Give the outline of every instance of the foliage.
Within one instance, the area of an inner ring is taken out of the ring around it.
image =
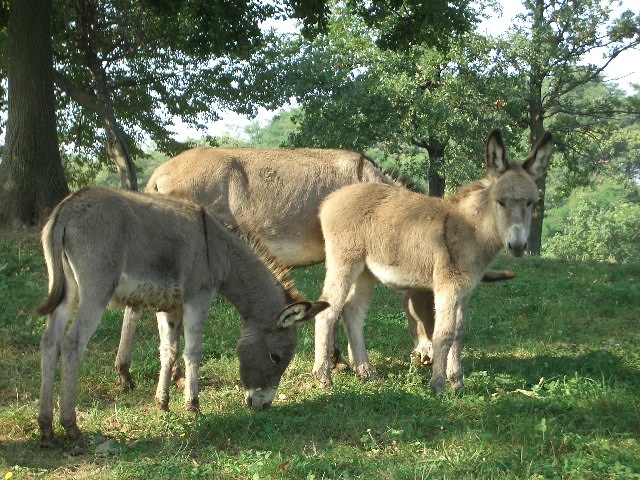
[[[295,97],[304,114],[293,118],[300,124],[292,142],[301,146],[336,147],[364,151],[373,147],[389,155],[412,155],[421,150],[430,154],[421,179],[437,175],[446,179],[450,190],[480,174],[483,141],[492,128],[502,128],[516,158],[526,153],[545,127],[554,130],[560,167],[566,167],[572,174],[562,177],[571,181],[567,189],[583,183],[596,169],[597,152],[584,150],[583,146],[600,143],[621,125],[621,119],[638,110],[637,103],[625,98],[623,92],[602,82],[601,70],[621,52],[637,45],[638,19],[626,12],[616,19],[612,17],[610,7],[599,1],[579,2],[545,2],[526,2],[526,11],[506,35],[499,38],[484,37],[474,32],[465,32],[447,40],[445,45],[436,45],[424,39],[411,41],[398,50],[380,41],[385,33],[383,20],[394,17],[377,11],[374,1],[370,12],[382,22],[372,22],[370,18],[350,15],[348,4],[334,4],[327,32],[310,42],[295,38],[283,55],[284,69],[290,73],[279,86]],[[608,50],[601,65],[580,64],[585,55],[598,48]],[[478,15],[470,9],[469,17],[473,22]]]
[[[477,12],[471,8],[472,2],[468,0],[459,0],[455,2],[425,2],[421,0],[398,0],[390,2],[383,0],[374,0],[367,2],[363,2],[356,0],[347,0],[346,5],[360,17],[367,26],[378,32],[376,43],[380,48],[400,51],[415,45],[428,44],[442,50],[446,50],[448,43],[453,37],[450,33],[463,34],[469,31],[477,19]]]
[[[580,260],[610,261],[632,263],[640,263],[640,190],[638,185],[621,176],[611,178],[601,175],[595,180],[594,185],[575,189],[569,197],[567,203],[549,212],[545,229],[547,238],[544,251],[545,256],[556,258]]]
[[[166,161],[169,157],[161,152],[153,151],[150,154],[140,158],[137,163],[138,178],[142,189],[146,184],[149,178],[157,166]],[[108,167],[108,168],[100,170],[91,183],[101,185],[107,185],[113,187],[120,187],[120,181],[117,173],[113,167]]]
[[[482,147],[491,128],[505,126],[505,117],[498,99],[499,91],[487,77],[490,73],[490,51],[492,46],[481,37],[472,33],[457,36],[447,42],[447,48],[437,48],[428,42],[413,43],[401,50],[381,48],[378,42],[380,32],[336,6],[326,34],[289,51],[299,53],[284,61],[292,73],[288,78],[294,82],[290,87],[304,113],[292,118],[300,125],[292,141],[295,145],[328,148],[345,148],[360,151],[376,148],[387,156],[424,156],[428,152],[430,163],[423,163],[424,169],[420,174],[423,180],[434,173],[447,177],[453,187],[477,176],[481,170]]]
[[[638,264],[603,264],[531,258],[500,258],[496,266],[517,272],[515,281],[479,286],[470,302],[464,358],[466,389],[462,396],[433,397],[426,386],[431,371],[414,367],[409,360],[411,345],[397,293],[377,287],[365,330],[370,354],[380,379],[363,384],[350,372],[336,373],[332,392],[315,387],[310,373],[313,359],[313,326],[301,328],[298,353],[286,373],[272,409],[252,412],[243,405],[234,348],[240,333],[238,314],[225,302],[217,298],[207,321],[201,375],[201,414],[196,417],[182,410],[182,392],[171,392],[171,413],[158,413],[152,401],[159,366],[156,328],[150,314],[141,319],[134,346],[133,372],[138,388],[127,393],[116,390],[113,362],[121,324],[121,311],[106,314],[89,346],[80,371],[78,419],[89,443],[83,453],[63,444],[44,450],[37,447],[38,343],[45,319],[32,317],[30,311],[44,296],[47,281],[36,241],[0,241],[0,307],[4,313],[0,318],[0,368],[7,374],[0,376],[0,474],[5,478],[220,478],[318,478],[455,478],[459,479],[584,478],[640,478],[640,339],[636,328],[640,309]],[[319,266],[294,271],[297,287],[310,298],[318,298],[324,270]]]
[[[261,127],[259,123],[255,122],[245,128],[245,132],[249,137],[249,146],[268,148],[282,147],[289,146],[289,139],[296,134],[297,127],[291,119],[299,114],[299,109],[282,110],[271,119],[266,126]]]
[[[253,113],[254,102],[267,101],[264,97],[267,91],[253,84],[250,72],[242,63],[267,42],[269,37],[260,28],[260,23],[278,12],[276,7],[255,2],[203,2],[187,0],[172,2],[113,0],[67,0],[57,3],[54,15],[54,35],[56,82],[59,89],[59,130],[62,144],[69,147],[74,158],[91,159],[95,162],[105,162],[104,137],[105,119],[111,107],[116,121],[125,129],[128,150],[139,155],[138,143],[150,137],[160,151],[173,155],[185,147],[172,139],[172,119],[178,117],[187,125],[201,127],[206,123],[218,119],[218,112],[212,105],[248,114]]]

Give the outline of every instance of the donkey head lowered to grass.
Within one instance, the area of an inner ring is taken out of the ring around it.
[[[433,340],[432,390],[444,393],[446,375],[455,391],[462,388],[461,348],[467,301],[486,269],[503,247],[515,256],[521,256],[526,250],[533,210],[539,195],[535,180],[546,172],[551,150],[551,134],[545,133],[521,166],[508,159],[500,131],[493,131],[487,141],[485,154],[488,177],[466,186],[456,195],[442,199],[427,196],[392,186],[370,183],[347,186],[329,195],[320,207],[320,220],[326,248],[326,275],[321,299],[330,303],[330,307],[316,318],[314,375],[323,386],[332,386],[330,360],[333,328],[341,312],[349,343],[349,352],[356,374],[366,379],[374,374],[364,343],[363,324],[376,278],[386,285],[407,292],[409,300],[422,300],[421,305],[414,301],[413,320],[429,322],[429,307],[434,304],[435,324],[420,326]]]
[[[271,403],[282,375],[294,355],[298,337],[297,324],[310,319],[327,306],[325,302],[311,303],[302,301],[286,278],[286,270],[267,263],[243,240],[207,215],[199,206],[166,197],[96,187],[85,189],[66,198],[55,208],[42,233],[42,241],[49,277],[49,292],[46,300],[37,310],[37,314],[48,314],[47,325],[41,341],[41,364],[42,372],[39,421],[42,445],[53,442],[53,387],[57,360],[61,360],[60,419],[70,442],[82,438],[76,420],[77,377],[81,359],[88,343],[108,306],[129,306],[133,311],[152,310],[157,311],[160,337],[161,370],[155,398],[161,409],[168,409],[170,373],[177,359],[179,334],[182,326],[185,340],[184,357],[186,370],[185,406],[193,410],[198,408],[198,373],[201,359],[204,322],[214,295],[219,292],[237,308],[243,320],[243,330],[237,349],[240,365],[240,374],[249,407],[260,407]],[[64,331],[77,302],[77,309],[72,324]]]

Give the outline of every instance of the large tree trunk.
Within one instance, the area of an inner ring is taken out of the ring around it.
[[[24,227],[41,226],[52,209],[69,191],[63,170],[58,146],[52,73],[53,54],[52,49],[52,0],[12,0],[10,7],[8,52],[8,116],[4,155],[0,168],[0,224],[12,227]]]

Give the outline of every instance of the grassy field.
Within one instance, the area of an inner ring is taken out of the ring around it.
[[[464,353],[465,393],[436,399],[427,387],[431,370],[414,367],[409,360],[411,345],[397,292],[378,287],[364,332],[379,379],[365,384],[348,372],[334,374],[335,388],[326,392],[312,381],[313,326],[302,327],[297,356],[287,370],[272,409],[255,412],[245,409],[234,350],[240,328],[239,318],[227,302],[217,298],[209,315],[201,377],[201,415],[194,416],[183,411],[181,392],[172,391],[171,413],[158,413],[152,400],[159,366],[155,320],[147,314],[140,323],[135,344],[133,374],[138,389],[127,393],[116,390],[114,366],[122,312],[108,312],[90,344],[81,369],[78,405],[79,425],[90,442],[81,452],[63,444],[49,449],[39,449],[37,422],[39,386],[39,342],[45,319],[32,317],[31,311],[45,296],[46,276],[38,242],[30,240],[0,241],[0,478],[102,478],[153,479],[163,478],[316,479],[326,478],[399,479],[492,479],[560,478],[565,479],[640,478],[640,267],[636,265],[590,264],[500,257],[497,266],[514,270],[519,277],[510,282],[480,286],[472,297]],[[322,267],[297,270],[293,275],[300,290],[314,300],[319,296],[322,280]],[[56,418],[56,435],[63,435]]]

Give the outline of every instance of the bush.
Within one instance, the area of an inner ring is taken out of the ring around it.
[[[567,204],[549,212],[549,220],[551,224],[547,229],[553,235],[544,242],[543,256],[574,260],[585,260],[625,262],[640,262],[640,204],[638,200],[638,187],[632,183],[620,178],[611,178],[598,182],[596,187],[579,188],[572,193]]]

